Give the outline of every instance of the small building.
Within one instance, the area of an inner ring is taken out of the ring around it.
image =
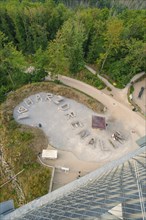
[[[92,118],[92,127],[93,129],[97,128],[95,129],[100,129],[105,130],[106,128],[106,126],[105,117],[104,117],[93,115]]]
[[[55,159],[57,159],[57,150],[47,150],[43,149],[42,154],[42,158]]]

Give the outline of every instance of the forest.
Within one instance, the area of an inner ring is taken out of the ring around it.
[[[42,81],[49,71],[54,75],[59,74],[67,75],[71,77],[76,77],[79,72],[84,70],[84,64],[92,64],[97,68],[97,73],[103,75],[116,83],[117,87],[123,88],[135,74],[145,70],[146,66],[146,24],[146,14],[144,8],[142,10],[142,4],[130,9],[119,0],[117,5],[111,6],[111,1],[85,1],[86,4],[81,4],[77,7],[68,7],[71,1],[51,0],[30,1],[26,0],[10,0],[4,1],[0,0],[0,103],[4,100],[8,93],[20,87],[25,84]],[[104,4],[105,2],[110,4]]]
[[[67,6],[73,8],[80,6],[78,5],[88,7],[90,7],[88,6],[101,8],[105,7],[109,8],[114,7],[117,9],[119,9],[127,7],[129,9],[146,9],[146,4],[145,0],[53,0],[57,3],[63,3]]]

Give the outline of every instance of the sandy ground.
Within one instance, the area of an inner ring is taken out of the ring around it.
[[[133,100],[141,109],[145,116],[146,114],[146,78],[141,81],[134,84]],[[141,89],[141,87],[144,87],[145,89],[141,98],[138,98],[138,95]]]

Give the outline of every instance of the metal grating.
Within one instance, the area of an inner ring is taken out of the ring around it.
[[[4,219],[31,220],[45,220],[78,219],[83,219],[87,220],[98,219],[105,219],[103,220],[112,219],[135,220],[146,220],[146,152],[144,151],[139,154],[126,161],[125,162],[114,166],[101,173],[100,175],[95,175],[92,179],[87,176],[85,181],[77,187],[74,188],[68,192],[66,192],[53,201],[49,201],[44,205],[36,207],[31,206],[26,213],[22,215],[19,212],[19,218],[16,214],[14,219],[9,216],[9,218],[5,217]],[[120,204],[121,209],[119,211],[119,219],[118,216],[118,212],[116,212],[117,217],[107,212]]]

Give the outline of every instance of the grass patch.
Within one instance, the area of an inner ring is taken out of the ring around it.
[[[19,137],[21,141],[27,141],[31,140],[34,136],[31,132],[27,132],[23,131],[22,133],[21,131]]]
[[[134,86],[132,84],[130,87],[130,91],[129,91],[131,95],[134,91]]]
[[[48,193],[51,176],[51,173],[49,169],[47,168],[42,167],[40,164],[34,162],[33,167],[25,172],[25,175],[21,175],[18,179],[23,189],[24,195],[25,193],[26,203],[35,199]],[[31,176],[30,174],[31,171]],[[29,184],[26,184],[27,183]]]
[[[82,81],[90,85],[95,87],[96,88],[100,90],[104,89],[106,87],[104,83],[95,75],[91,73],[86,69],[85,69],[81,71],[75,76],[72,76],[76,79]]]
[[[44,134],[39,131],[34,131],[29,128],[26,128],[19,126],[14,129],[11,127],[9,127],[4,134],[4,125],[2,129],[3,144],[4,148],[3,150],[5,159],[9,165],[11,169],[16,174],[24,169],[24,171],[18,176],[18,180],[25,196],[26,203],[30,201],[47,193],[48,192],[49,184],[51,177],[51,171],[49,168],[45,168],[37,162],[37,155],[39,150],[41,150],[43,144],[39,145],[36,141],[40,138],[40,140],[45,139]],[[10,199],[14,199],[15,207],[19,207],[19,200],[16,192],[11,181],[9,183],[2,187],[1,190],[0,202]],[[0,182],[0,185],[9,180],[4,171],[3,167],[0,169],[3,170],[3,177]],[[9,123],[7,121],[7,126]]]

